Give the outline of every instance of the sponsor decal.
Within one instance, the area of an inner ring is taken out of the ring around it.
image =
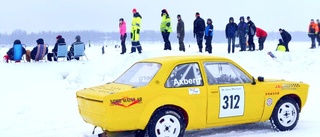
[[[295,89],[300,87],[300,85],[298,84],[284,84],[280,85],[276,85],[276,87],[275,88],[283,90],[297,90]]]
[[[178,86],[183,85],[200,85],[201,83],[201,78],[196,78],[198,79],[195,78],[193,79],[182,79],[180,80],[174,79],[174,85],[180,85]]]
[[[119,106],[127,108],[137,104],[142,103],[142,97],[124,97],[120,99],[114,99],[110,100],[111,106]]]
[[[265,94],[267,95],[266,96],[279,95],[279,92],[269,92]]]
[[[189,91],[190,96],[191,95],[200,94],[200,89],[198,88],[190,88]]]
[[[270,106],[272,105],[273,101],[271,98],[268,98],[266,102],[267,105]]]

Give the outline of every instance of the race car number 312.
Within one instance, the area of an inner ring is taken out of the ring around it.
[[[243,86],[235,86],[231,87],[219,87],[220,97],[220,109],[219,118],[224,118],[228,117],[241,116],[244,114],[244,102],[245,98],[244,94],[244,90]]]

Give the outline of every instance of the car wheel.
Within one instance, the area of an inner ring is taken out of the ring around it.
[[[290,98],[283,98],[285,99],[281,99],[277,104],[274,109],[271,117],[270,120],[273,128],[278,131],[286,131],[291,130],[296,126],[299,119],[299,111],[300,113],[299,107],[296,101]]]
[[[153,115],[148,124],[146,132],[149,137],[183,137],[184,135],[185,130],[186,126],[186,121],[185,123],[183,115],[179,113],[180,112],[172,109],[160,109]]]

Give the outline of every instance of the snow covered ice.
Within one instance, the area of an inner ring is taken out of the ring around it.
[[[79,114],[76,99],[76,91],[84,88],[103,84],[114,80],[135,62],[145,58],[161,56],[195,54],[208,54],[206,53],[197,53],[197,48],[195,44],[192,44],[190,49],[186,43],[186,53],[178,51],[178,44],[172,44],[173,51],[163,51],[163,44],[155,43],[144,44],[142,41],[143,50],[142,54],[135,53],[131,54],[120,55],[120,49],[115,49],[113,45],[105,48],[107,54],[101,55],[101,49],[102,45],[98,45],[85,49],[89,60],[67,62],[67,61],[54,62],[10,63],[0,62],[0,69],[0,137],[15,137],[19,136],[28,137],[96,137],[98,134],[92,135],[93,126],[84,122]],[[213,55],[221,56],[229,58],[235,61],[255,77],[262,76],[266,78],[284,79],[294,81],[302,81],[310,85],[308,98],[307,102],[300,115],[300,119],[295,129],[288,132],[274,132],[269,122],[225,127],[187,132],[185,136],[200,137],[198,136],[209,137],[271,137],[298,137],[302,136],[315,137],[319,137],[320,121],[320,112],[319,108],[320,100],[320,86],[319,82],[320,70],[320,48],[309,50],[310,42],[293,42],[289,44],[291,52],[287,53],[274,51],[277,44],[276,42],[266,42],[264,51],[246,52],[238,52],[238,47],[235,54],[227,54],[227,44],[219,44],[213,43]],[[0,47],[0,55],[2,56],[7,52],[8,48]],[[270,50],[278,59],[273,59],[266,54]],[[96,133],[100,132],[97,127]],[[128,43],[127,47],[129,50],[130,46]],[[27,49],[32,49],[32,47],[27,47]]]

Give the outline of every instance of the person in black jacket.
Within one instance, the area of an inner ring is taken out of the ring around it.
[[[320,33],[318,33],[316,37],[318,42],[318,46],[320,46]],[[318,27],[319,30],[320,28],[320,23],[319,19],[316,20]]]
[[[289,52],[289,48],[288,45],[292,38],[290,34],[285,30],[280,28],[279,31],[281,35],[283,41],[284,43],[285,48],[286,46],[286,52]]]
[[[182,21],[181,16],[179,13],[177,16],[178,21],[177,26],[177,37],[179,41],[179,51],[181,51],[185,52],[185,46],[183,40],[184,42],[185,33],[185,29],[183,19]]]
[[[40,38],[36,40],[37,44],[38,45],[34,47],[30,53],[30,50],[27,50],[26,53],[26,59],[29,63],[30,61],[30,57],[33,60],[38,61],[42,59],[42,57],[44,57],[48,52],[48,47],[46,47],[45,43],[44,45],[44,40],[41,38]],[[41,49],[41,47],[39,46],[43,46],[45,48]],[[46,51],[39,51],[41,50],[45,50]]]
[[[202,52],[202,48],[203,48],[202,44],[204,36],[205,26],[205,21],[201,18],[199,13],[198,12],[195,14],[196,18],[194,21],[194,30],[193,28],[194,37],[196,37],[199,50],[199,52]]]
[[[238,28],[238,25],[234,22],[234,18],[232,17],[229,18],[229,22],[226,26],[225,33],[226,33],[226,37],[228,40],[228,53],[230,53],[231,47],[231,41],[232,43],[232,53],[234,53],[235,47],[235,39]]]
[[[71,60],[73,58],[71,58],[74,54],[74,45],[79,44],[83,44],[85,43],[81,42],[81,38],[78,34],[75,38],[76,41],[72,44],[68,53],[68,57],[67,60]],[[74,58],[77,60],[79,60],[79,57]],[[85,50],[85,47],[84,48]]]
[[[52,53],[48,53],[47,57],[48,61],[52,61],[52,58],[54,58],[54,62],[55,61],[59,60],[53,56],[57,56],[58,45],[61,44],[65,44],[66,43],[64,38],[60,35],[59,35],[56,37],[57,41],[55,44],[54,48],[52,49]]]
[[[248,23],[247,21],[248,27],[248,37],[249,37],[248,39],[249,51],[255,51],[255,48],[254,37],[256,33],[256,27],[255,25],[251,20],[249,15],[247,18]]]

